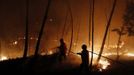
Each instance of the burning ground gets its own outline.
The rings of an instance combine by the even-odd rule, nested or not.
[[[55,52],[55,54],[49,55],[42,55],[37,58],[38,59],[33,59],[32,55],[25,60],[21,58],[12,59],[6,60],[0,62],[1,70],[2,74],[10,73],[15,74],[32,74],[36,75],[41,74],[45,74],[49,75],[51,74],[68,75],[83,75],[83,73],[79,71],[79,67],[81,62],[81,60],[78,56],[74,54],[70,54],[70,56],[65,60],[61,62],[58,61],[58,56]],[[98,66],[93,65],[93,69],[92,74],[95,75],[132,75],[134,74],[133,66],[134,68],[134,58],[133,56],[123,55],[125,56],[121,56],[120,60],[116,62],[111,60],[101,60]],[[117,57],[113,55],[112,55],[108,57],[111,58]]]

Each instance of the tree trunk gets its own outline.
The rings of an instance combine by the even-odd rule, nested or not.
[[[48,0],[48,2],[46,10],[44,16],[43,21],[39,34],[37,42],[35,51],[34,56],[35,57],[39,56],[38,55],[40,43],[44,29],[46,22],[47,18],[50,5],[52,0]]]
[[[72,23],[71,28],[71,37],[70,44],[68,52],[68,56],[70,53],[72,48],[73,40],[73,34],[74,36],[73,31],[74,31],[73,28],[73,17],[72,12],[69,1],[66,0],[68,8],[70,14],[71,20],[71,25]]]
[[[26,23],[25,36],[25,46],[23,56],[23,58],[26,58],[27,57],[28,47],[28,17],[29,11],[28,13],[29,9],[29,0],[26,0]]]
[[[95,0],[93,0],[92,2],[92,6],[91,10],[92,8],[91,15],[91,19],[92,23],[91,21],[92,25],[92,47],[91,58],[90,69],[92,72],[92,68],[93,58],[94,46],[94,6]]]
[[[101,58],[102,53],[104,48],[105,42],[107,36],[108,30],[110,26],[111,22],[114,12],[117,0],[114,0],[112,9],[110,15],[106,28],[106,29],[102,43],[101,49],[100,50],[99,55],[97,59],[97,64]]]

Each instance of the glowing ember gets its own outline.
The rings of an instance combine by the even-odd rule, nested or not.
[[[51,51],[46,51],[48,52],[42,52],[41,55],[51,55],[55,52]]]
[[[13,45],[17,45],[18,43],[18,41],[14,41],[13,44]]]
[[[48,54],[49,55],[53,54],[53,52],[51,51],[49,51]]]
[[[5,56],[1,56],[0,58],[0,62],[1,61],[9,59]]]

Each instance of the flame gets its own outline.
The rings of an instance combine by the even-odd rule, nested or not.
[[[48,54],[49,55],[53,54],[53,51],[49,51]]]
[[[1,61],[9,59],[5,56],[1,56],[0,58],[0,62]]]
[[[118,54],[116,53],[104,53],[103,55],[105,56],[116,55]]]
[[[101,69],[104,69],[102,70],[107,69],[107,67],[111,64],[106,60],[100,60],[99,63],[101,65]]]
[[[41,52],[41,55],[52,55],[54,52],[51,50],[46,52]]]
[[[18,44],[18,41],[15,41],[11,44],[16,45]]]
[[[134,57],[134,54],[132,53],[126,53],[127,57],[128,56]]]

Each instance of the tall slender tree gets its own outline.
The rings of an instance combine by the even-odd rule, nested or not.
[[[106,26],[105,34],[104,35],[101,47],[98,58],[97,59],[97,63],[100,61],[102,53],[103,53],[103,51],[106,39],[109,28],[111,24],[111,22],[114,12],[116,6],[117,0],[114,0],[112,8],[108,22]]]
[[[62,33],[61,37],[63,38],[65,34],[66,25],[68,17],[68,12],[66,12],[65,21],[63,27]]]
[[[64,0],[66,1],[69,12],[71,19],[71,37],[69,49],[68,54],[69,55],[71,51],[73,42],[74,31],[73,24],[73,15],[72,10],[70,4],[68,0]]]
[[[92,48],[91,57],[90,70],[92,70],[93,57],[94,49],[94,6],[95,0],[92,0],[90,4],[91,5],[92,5],[92,8],[89,10],[91,10],[90,14],[91,12],[91,24],[92,30],[91,28],[92,32],[92,46],[91,50]],[[91,3],[92,3],[93,4],[91,4]],[[90,33],[90,32],[89,31],[89,33]],[[90,37],[90,36],[89,35],[89,37]]]
[[[45,13],[43,19],[42,25],[40,30],[37,42],[36,47],[34,54],[34,57],[37,57],[38,55],[40,44],[40,43],[43,33],[46,22],[47,19],[50,6],[52,0],[48,0],[48,2]]]
[[[75,51],[78,45],[78,43],[80,32],[80,20],[78,16],[77,20],[78,18],[76,26],[78,25],[78,28],[76,34],[76,39],[75,44],[76,42],[75,46],[74,50],[75,48]]]
[[[26,58],[27,57],[28,47],[28,20],[29,8],[29,0],[26,0],[26,20],[25,29],[26,27],[25,32],[25,46],[23,56],[23,58]]]

